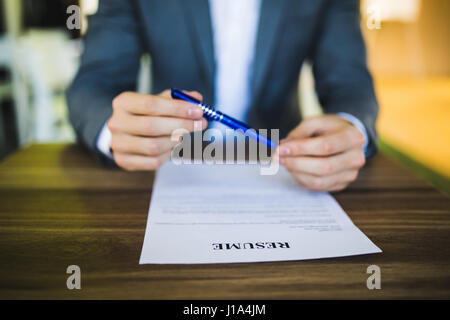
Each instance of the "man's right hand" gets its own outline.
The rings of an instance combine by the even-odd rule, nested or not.
[[[207,122],[203,117],[201,108],[184,101],[172,99],[169,89],[158,95],[148,95],[131,92],[125,92],[116,97],[113,101],[113,113],[107,124],[111,134],[111,148],[117,165],[127,170],[133,171],[140,170],[155,170],[170,158],[172,149],[178,142],[170,140],[174,129],[185,129],[191,132],[199,126],[194,126],[194,121],[202,121],[202,131],[206,128]],[[203,96],[195,91],[188,93],[201,101]]]

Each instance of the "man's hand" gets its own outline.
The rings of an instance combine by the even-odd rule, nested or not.
[[[305,120],[290,133],[286,139],[281,141],[278,151],[280,163],[285,166],[301,185],[309,189],[320,191],[339,191],[344,189],[357,178],[359,169],[365,164],[365,159],[363,148],[365,141],[365,135],[349,122],[336,115],[326,115],[310,118]]]
[[[107,124],[112,134],[111,146],[116,164],[127,170],[155,170],[167,160],[169,159],[173,148],[178,142],[171,140],[172,132],[177,129],[185,129],[191,132],[196,128],[193,121],[202,121],[201,130],[206,129],[207,121],[202,118],[203,113],[201,108],[187,102],[171,99],[170,91],[166,90],[159,95],[147,95],[130,92],[122,93],[113,100],[113,113]],[[191,95],[202,101],[202,96],[196,92],[188,92]]]

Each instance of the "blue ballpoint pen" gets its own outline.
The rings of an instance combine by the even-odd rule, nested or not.
[[[172,98],[177,99],[183,100],[197,105],[203,110],[205,118],[210,121],[217,121],[235,130],[241,129],[246,135],[257,141],[266,144],[270,148],[276,148],[277,144],[265,137],[259,134],[256,130],[251,128],[250,126],[227,115],[221,112],[214,109],[214,107],[204,104],[203,104],[198,100],[191,96],[179,90],[175,89],[171,89],[171,94]]]

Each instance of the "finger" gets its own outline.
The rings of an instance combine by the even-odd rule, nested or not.
[[[349,170],[347,171],[341,172],[333,175],[322,177],[317,176],[304,173],[293,173],[294,176],[299,183],[304,187],[312,190],[319,191],[329,191],[339,185],[346,184],[355,181],[358,175],[358,170]]]
[[[322,116],[309,117],[302,121],[299,126],[298,126],[288,134],[288,139],[293,138],[306,138],[339,129],[348,123],[342,122],[342,118],[336,115],[320,115]]]
[[[133,92],[124,92],[113,100],[113,108],[116,110],[124,110],[130,113],[137,115],[166,116],[190,119],[200,119],[203,115],[202,109],[194,104],[180,100],[177,100],[169,98],[165,98],[162,96],[146,95]]]
[[[139,116],[126,114],[121,117],[120,122],[113,118],[108,122],[108,126],[111,132],[120,132],[132,135],[147,136],[162,136],[171,135],[173,131],[180,129],[184,129],[190,132],[204,130],[207,126],[207,121],[203,118],[200,120],[191,120],[178,118],[162,117],[157,117]]]
[[[111,143],[111,147],[115,153],[124,153],[140,155],[151,156],[157,156],[164,153],[171,151],[172,149],[178,142],[174,141],[173,142],[169,136],[156,137],[152,138],[139,136],[135,136],[127,134],[116,134],[112,136]]]
[[[300,139],[295,139],[289,140],[280,145],[279,147],[280,156],[326,156],[336,154],[357,147],[362,147],[365,141],[365,137],[357,128],[349,126],[345,129],[331,134],[312,138]]]
[[[281,158],[280,163],[288,169],[293,172],[305,173],[320,176],[332,175],[333,174],[351,169],[358,169],[365,164],[365,158],[363,150],[360,148],[355,148],[346,152],[328,157],[310,157],[306,156]]]
[[[159,94],[157,95],[164,98],[169,99],[171,98],[171,90],[167,89],[165,90]]]
[[[126,170],[131,171],[143,171],[156,170],[170,158],[170,152],[166,153],[156,157],[150,157],[139,155],[123,153],[114,153],[114,159],[118,166]]]

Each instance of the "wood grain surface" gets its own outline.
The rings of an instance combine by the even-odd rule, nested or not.
[[[76,145],[31,145],[0,163],[0,299],[242,299],[319,299],[450,298],[450,200],[410,172],[381,154],[370,160],[358,179],[349,189],[334,196],[358,227],[384,251],[380,254],[306,261],[203,265],[139,265],[138,261],[143,241],[153,180],[153,173],[130,173],[101,167],[83,148]],[[66,285],[66,267],[73,264],[81,266],[81,290],[67,290]],[[381,290],[367,290],[367,266],[377,264],[381,269]]]

